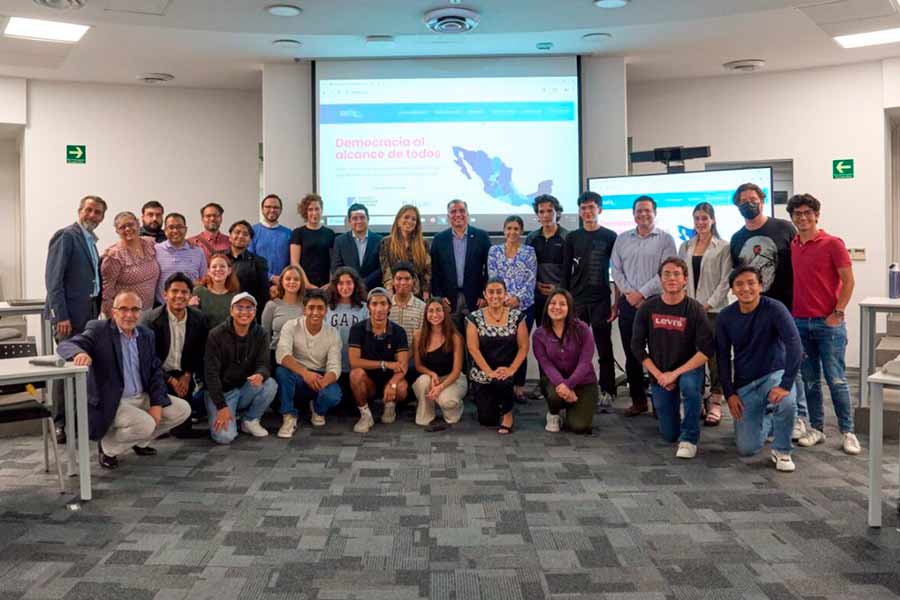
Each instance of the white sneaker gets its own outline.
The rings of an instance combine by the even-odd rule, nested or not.
[[[843,433],[842,450],[849,455],[858,455],[861,451],[860,443],[854,433],[848,433]]]
[[[290,414],[285,414],[283,417],[283,422],[277,433],[277,437],[285,439],[291,439],[297,428],[297,416]]]
[[[811,447],[825,441],[826,437],[824,433],[812,427],[809,427],[804,435],[796,441],[798,445],[804,447]]]
[[[396,421],[396,403],[385,403],[384,407],[384,411],[381,418],[381,422],[384,424],[390,424]]]
[[[323,427],[326,423],[325,417],[315,412],[314,405],[314,401],[310,401],[309,408],[310,406],[311,420],[312,425],[318,427]]]
[[[259,420],[250,420],[244,419],[241,423],[241,430],[255,437],[265,437],[269,435],[268,431],[260,425]]]
[[[791,439],[796,442],[806,434],[809,428],[804,419],[797,417],[794,422],[794,424],[791,435]]]
[[[793,472],[795,469],[795,465],[790,454],[780,452],[776,450],[771,450],[771,456],[777,470],[783,472]]]
[[[554,415],[548,412],[546,415],[546,421],[545,430],[549,432],[556,433],[560,432],[561,426],[561,419],[559,415]]]
[[[360,418],[354,426],[353,431],[357,433],[367,433],[374,425],[374,419],[370,413],[361,414]]]
[[[599,396],[597,404],[597,408],[600,413],[611,413],[613,408],[612,396],[606,392],[601,390]]]
[[[691,459],[695,457],[697,450],[697,446],[689,442],[683,441],[679,443],[678,448],[676,455],[677,458],[687,459]]]

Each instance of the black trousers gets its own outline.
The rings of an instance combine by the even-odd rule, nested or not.
[[[639,404],[646,404],[647,400],[646,391],[644,385],[644,375],[642,363],[634,355],[631,350],[631,341],[634,322],[637,310],[628,303],[623,295],[619,302],[619,314],[618,319],[621,339],[626,359],[626,373],[629,389],[629,393],[634,403]]]
[[[588,304],[576,305],[576,316],[591,327],[598,355],[599,377],[599,384],[601,389],[612,397],[616,397],[615,370],[615,364],[611,336],[612,326],[608,321],[610,314],[610,301]]]
[[[515,397],[512,380],[508,379],[501,382],[493,382],[486,384],[472,382],[477,412],[477,419],[482,426],[493,427],[499,425],[504,414],[512,411]]]

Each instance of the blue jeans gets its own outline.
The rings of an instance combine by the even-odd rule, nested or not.
[[[679,377],[673,390],[667,390],[655,383],[651,383],[651,397],[658,419],[659,430],[664,440],[668,442],[682,441],[697,445],[700,435],[700,421],[701,399],[705,376],[705,366],[683,374]],[[679,421],[681,400],[684,404],[684,418]]]
[[[275,375],[279,387],[280,403],[279,413],[283,415],[288,414],[297,416],[298,412],[295,406],[295,398],[299,396],[304,401],[313,399],[314,403],[313,407],[316,414],[324,416],[332,408],[336,406],[341,402],[342,394],[340,387],[336,382],[329,385],[317,392],[313,390],[308,385],[301,377],[292,371],[282,366],[278,366]]]
[[[213,430],[218,410],[207,393],[206,402],[209,426],[212,439],[216,442],[222,444],[230,444],[237,435],[236,420],[241,412],[244,420],[258,420],[274,399],[277,392],[277,384],[271,377],[265,379],[262,386],[254,387],[249,381],[240,388],[232,389],[224,394],[225,402],[233,417],[226,427],[218,431]]]
[[[735,390],[743,405],[743,417],[739,420],[735,420],[735,434],[738,453],[742,456],[752,456],[762,448],[770,431],[773,431],[774,439],[772,445],[774,449],[784,453],[791,453],[791,434],[796,413],[796,386],[792,386],[790,393],[777,404],[770,404],[768,398],[769,391],[780,384],[784,371],[777,370]]]
[[[821,382],[823,371],[831,396],[841,433],[852,433],[854,429],[853,416],[849,388],[845,375],[845,353],[847,342],[847,333],[845,323],[835,327],[828,326],[823,318],[807,319],[796,318],[796,322],[804,348],[805,356],[801,365],[801,369],[809,413],[810,425],[821,432],[824,426],[824,414]]]

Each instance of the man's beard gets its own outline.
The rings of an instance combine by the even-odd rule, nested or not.
[[[92,232],[96,229],[97,225],[96,223],[90,221],[82,220],[78,222],[83,228],[90,232]]]

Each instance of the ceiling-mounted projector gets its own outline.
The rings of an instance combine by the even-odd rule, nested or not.
[[[469,9],[461,8],[449,7],[433,10],[425,13],[423,19],[428,29],[437,33],[450,34],[465,33],[473,30],[479,24],[480,16],[477,12]]]

